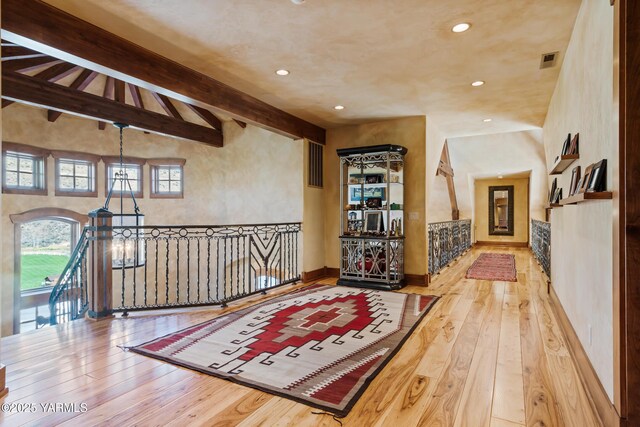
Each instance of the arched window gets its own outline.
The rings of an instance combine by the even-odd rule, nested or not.
[[[87,216],[69,210],[56,208],[34,209],[17,215],[11,215],[11,219],[14,224],[15,239],[14,260],[14,334],[43,327],[48,324],[49,316],[48,302],[50,293],[68,262],[78,238],[80,227],[88,222]]]

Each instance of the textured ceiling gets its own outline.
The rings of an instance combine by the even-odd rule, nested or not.
[[[300,6],[287,0],[45,0],[55,6],[138,44],[208,75],[300,117],[327,128],[402,116],[425,115],[437,125],[445,136],[451,137],[524,130],[542,126],[581,0],[308,0]],[[559,50],[561,54],[555,69],[539,70],[540,54]],[[469,31],[459,34],[451,32],[452,25],[464,21],[473,24]],[[284,67],[292,72],[288,77],[277,77],[273,71]],[[486,80],[484,87],[472,88],[469,83],[476,80]],[[333,110],[335,104],[346,105],[345,111]]]

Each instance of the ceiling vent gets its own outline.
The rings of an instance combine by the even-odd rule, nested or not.
[[[546,53],[541,55],[541,58],[540,69],[545,69],[554,67],[556,64],[559,53],[557,50],[556,52]]]

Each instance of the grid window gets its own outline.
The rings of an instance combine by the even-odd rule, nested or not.
[[[119,162],[118,164],[111,164],[107,165],[108,189],[113,184],[113,194],[121,194],[126,195],[130,194],[129,186],[136,197],[140,197],[142,194],[142,169],[141,165],[133,164],[122,164],[123,168],[121,170]],[[125,181],[118,179],[116,179],[114,183],[114,177],[124,171]]]
[[[177,197],[179,198],[183,196],[183,169],[181,165],[156,165],[151,167],[152,185],[152,197]]]
[[[74,193],[95,194],[95,166],[92,162],[84,160],[62,159],[57,159],[56,163],[57,181],[56,191],[64,193]]]
[[[3,156],[3,190],[13,190],[29,192],[30,191],[40,191],[45,190],[44,156],[39,156],[23,153],[11,151],[6,151]]]

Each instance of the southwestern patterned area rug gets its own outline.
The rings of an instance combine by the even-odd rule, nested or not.
[[[133,351],[281,396],[342,416],[347,414],[372,380],[392,358],[439,297],[383,291],[321,285],[313,285],[165,336],[132,348]]]
[[[517,274],[514,255],[510,254],[488,253],[482,253],[474,262],[471,267],[467,270],[466,278],[483,280],[504,281],[517,281]]]

